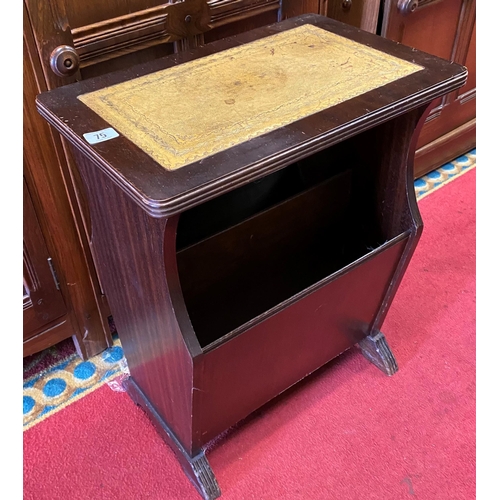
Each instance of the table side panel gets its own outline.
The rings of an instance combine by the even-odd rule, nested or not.
[[[141,400],[169,443],[174,443],[200,483],[214,477],[204,457],[204,447],[223,432],[380,328],[418,241],[422,228],[411,177],[416,140],[429,102],[463,86],[468,73],[464,67],[318,15],[307,14],[120,71],[64,86],[37,96],[36,109],[72,146],[87,192],[91,217],[91,247],[134,383]],[[304,268],[297,265],[278,271],[239,302],[245,305],[266,287],[278,287],[295,271],[298,285],[248,314],[204,342],[195,336],[193,307],[184,298],[178,273],[176,241],[177,224],[182,213],[207,201],[319,153],[329,154],[339,143],[356,153],[347,159],[348,198],[333,214],[335,190],[311,213],[302,207],[272,220],[267,210],[270,227],[280,228],[280,217],[290,222],[288,240],[263,239],[263,259],[256,255],[256,273],[273,266],[271,248],[277,261],[286,250],[300,261],[333,263],[302,283]],[[290,38],[294,30],[326,33],[341,60],[328,67],[320,57],[322,43],[307,42],[300,55],[308,64],[304,76],[294,69],[292,85],[275,59],[281,49],[273,41]],[[151,87],[154,100],[144,99],[139,82],[153,82],[159,73],[187,78],[192,99],[182,101],[182,93],[173,94],[176,106],[162,107],[165,95]],[[339,224],[320,224],[311,232],[334,237],[323,253],[315,251],[328,237],[303,250],[301,246],[286,245],[302,237],[310,243],[313,236],[292,221],[296,214],[331,220],[339,213]],[[234,63],[224,64],[227,49],[244,55],[252,44],[263,49],[260,60],[236,69]],[[142,143],[122,122],[105,113],[117,107],[126,111],[129,121],[155,141]],[[209,85],[203,76],[198,89],[190,68],[205,68],[212,60],[223,61]],[[380,69],[376,77],[355,63],[360,53],[380,56],[368,60]],[[236,310],[226,295],[220,294],[221,309],[199,323],[220,322],[225,308]],[[87,135],[114,126],[119,132],[98,142],[89,141]],[[239,221],[242,236],[255,236],[251,223]],[[353,72],[336,87],[332,74]],[[235,279],[227,289],[245,289],[244,280]],[[294,49],[287,48],[287,65],[294,64]],[[234,276],[246,260],[237,256]],[[337,263],[334,259],[336,249],[347,258]],[[202,251],[199,261],[211,266]],[[283,203],[294,209],[292,196]],[[235,77],[221,81],[224,71]],[[99,97],[84,104],[85,95]],[[346,242],[355,249],[336,247]],[[157,124],[167,116],[166,126]]]
[[[194,442],[201,446],[315,370],[358,342],[368,334],[370,325],[379,309],[408,240],[406,237],[378,253],[366,257],[360,264],[265,320],[195,359],[194,388]]]
[[[171,291],[167,282],[165,265],[175,269],[175,224],[170,225],[166,219],[152,219],[92,163],[76,150],[75,156],[84,179],[91,212],[92,236],[92,249],[120,338],[131,375],[137,384],[186,449],[191,452],[192,383],[192,356],[181,332],[171,297]],[[168,261],[168,256],[173,256],[173,262]],[[196,343],[190,346],[196,352]]]

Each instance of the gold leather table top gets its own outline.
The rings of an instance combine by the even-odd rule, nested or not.
[[[307,24],[299,27],[103,89],[78,96],[81,101],[99,115],[121,134],[126,137],[168,170],[177,169],[279,128],[421,70],[421,66],[397,58],[314,26]]]

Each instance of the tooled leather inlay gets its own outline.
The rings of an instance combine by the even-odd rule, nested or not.
[[[168,170],[174,170],[212,155],[274,130],[423,69],[417,65],[384,53],[309,24],[106,88],[77,97],[117,130]]]

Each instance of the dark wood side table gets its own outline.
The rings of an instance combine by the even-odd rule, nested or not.
[[[207,442],[348,348],[358,345],[366,357],[391,376],[398,367],[380,329],[423,229],[413,189],[412,164],[416,141],[430,101],[465,84],[467,69],[318,15],[305,15],[149,63],[47,92],[37,97],[38,110],[72,145],[88,192],[92,230],[92,249],[131,372],[127,391],[145,409],[167,443],[171,445],[191,480],[204,498],[218,498],[220,490],[203,452]]]

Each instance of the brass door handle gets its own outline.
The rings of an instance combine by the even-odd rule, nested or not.
[[[77,52],[73,47],[66,45],[61,45],[52,51],[50,58],[50,66],[52,70],[57,76],[66,77],[74,75],[79,70],[80,59]]]
[[[398,9],[401,14],[406,15],[413,13],[418,7],[420,1],[416,0],[399,0],[397,6]]]

